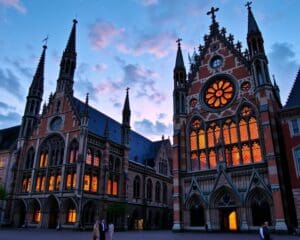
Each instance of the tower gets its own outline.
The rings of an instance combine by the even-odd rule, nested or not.
[[[122,124],[121,129],[122,127],[121,138],[121,143],[127,146],[129,146],[129,141],[130,123],[130,118],[131,114],[129,102],[129,93],[128,95],[129,88],[127,88],[126,91],[126,96],[122,113]]]
[[[28,92],[24,113],[22,120],[21,129],[20,128],[19,138],[27,138],[33,129],[33,128],[37,123],[38,118],[40,110],[42,100],[43,96],[44,84],[44,71],[45,55],[47,47],[48,46],[44,45],[43,49],[38,65],[37,69]]]
[[[78,20],[74,19],[72,29],[65,49],[63,53],[63,55],[61,59],[59,76],[57,82],[56,93],[59,94],[69,94],[73,95],[74,74],[76,66],[76,55],[77,57],[76,48],[76,27],[77,21]]]

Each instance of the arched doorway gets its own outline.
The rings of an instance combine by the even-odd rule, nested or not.
[[[223,187],[219,189],[212,195],[212,204],[213,208],[217,210],[219,219],[219,229],[222,231],[237,231],[239,227],[238,222],[238,214],[237,209],[240,204],[239,200],[236,196],[232,191],[232,190],[226,187]]]
[[[95,221],[97,216],[96,206],[94,202],[90,201],[86,203],[83,208],[83,225],[90,225],[94,224]]]
[[[247,204],[251,211],[252,225],[255,226],[261,226],[262,222],[268,221],[270,225],[272,225],[271,210],[272,201],[270,196],[269,196],[261,189],[257,188],[253,190],[252,190],[247,199]]]
[[[23,226],[25,224],[26,208],[26,207],[23,201],[19,200],[17,200],[16,203],[16,205],[13,217],[14,226],[19,227]]]
[[[55,197],[54,196],[50,196],[48,199],[46,206],[46,210],[48,210],[48,228],[56,228],[58,224],[59,205]]]
[[[204,226],[205,224],[205,217],[203,204],[199,196],[195,194],[189,199],[187,206],[189,210],[190,216],[190,226]]]
[[[41,208],[39,202],[35,199],[34,199],[29,203],[28,210],[29,217],[28,219],[29,223],[37,224],[40,223],[41,219]]]

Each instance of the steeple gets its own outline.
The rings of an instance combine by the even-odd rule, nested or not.
[[[27,99],[21,126],[19,137],[23,138],[28,136],[36,123],[38,118],[42,101],[43,96],[44,82],[44,70],[45,58],[47,46],[45,45],[44,44],[42,53],[38,64],[37,69],[28,92]]]
[[[288,97],[287,101],[284,107],[286,109],[290,109],[300,107],[300,100],[299,96],[300,88],[300,67],[297,74],[297,75],[290,93]]]
[[[74,19],[72,29],[65,49],[63,53],[63,54],[60,65],[60,71],[59,76],[57,81],[57,85],[56,92],[60,92],[66,94],[73,94],[73,87],[74,79],[73,81],[76,64],[76,55],[77,57],[76,48],[76,27],[77,21],[78,20]]]
[[[181,43],[179,43],[183,40],[182,39],[178,39],[176,42],[178,43],[178,47],[176,59],[174,71],[177,70],[182,69],[180,70],[184,69],[185,71],[185,68],[182,54],[181,47]]]
[[[264,42],[263,38],[256,21],[252,12],[251,7],[252,2],[247,2],[246,7],[247,5],[248,13],[248,29],[247,40],[249,52],[249,60],[251,61],[252,69],[253,75],[254,73],[255,83],[256,87],[257,87],[265,85],[272,85],[271,82],[268,69],[268,62],[267,58],[265,54],[264,46]]]
[[[126,96],[123,109],[123,119],[122,124],[126,126],[129,126],[130,128],[130,116],[131,114],[129,102],[129,97],[128,93],[129,89],[128,87],[126,90]]]
[[[121,129],[121,141],[123,145],[128,146],[129,146],[129,141],[130,123],[130,117],[131,113],[129,103],[129,96],[128,92],[129,88],[127,88],[126,91],[126,96],[123,109],[123,119]]]

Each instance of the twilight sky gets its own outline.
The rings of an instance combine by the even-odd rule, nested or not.
[[[131,127],[142,135],[154,140],[159,140],[163,135],[172,137],[172,123],[173,105],[172,101],[173,81],[173,74],[177,45],[175,41],[179,37],[183,39],[182,46],[186,68],[189,69],[188,56],[203,43],[203,35],[209,33],[210,18],[205,14],[212,6],[221,8],[216,14],[220,27],[225,27],[235,38],[243,43],[243,50],[246,46],[247,16],[246,1],[238,0],[50,0],[0,0],[0,129],[20,124],[24,110],[27,93],[41,53],[44,38],[49,35],[46,57],[44,101],[48,101],[49,94],[55,90],[60,60],[70,32],[73,18],[77,17],[77,64],[74,88],[76,97],[84,101],[87,91],[90,95],[90,105],[120,122],[122,121],[122,110],[126,91],[126,87],[130,87]],[[252,0],[252,10],[264,38],[266,51],[269,61],[270,74],[275,76],[281,92],[282,103],[285,104],[300,65],[299,0]]]

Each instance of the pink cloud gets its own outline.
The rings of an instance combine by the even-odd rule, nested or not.
[[[5,6],[14,8],[18,11],[24,14],[25,14],[27,10],[19,0],[0,0],[0,5],[4,5]]]
[[[142,3],[143,5],[148,6],[154,5],[158,4],[159,0],[143,0]]]
[[[115,92],[119,89],[113,84],[111,79],[108,79],[106,80],[102,83],[97,86],[97,92],[100,93],[104,94]]]
[[[101,49],[105,48],[112,42],[114,38],[121,35],[125,32],[125,28],[119,28],[115,27],[112,23],[98,21],[92,25],[89,34],[90,41],[93,47],[97,49]]]

